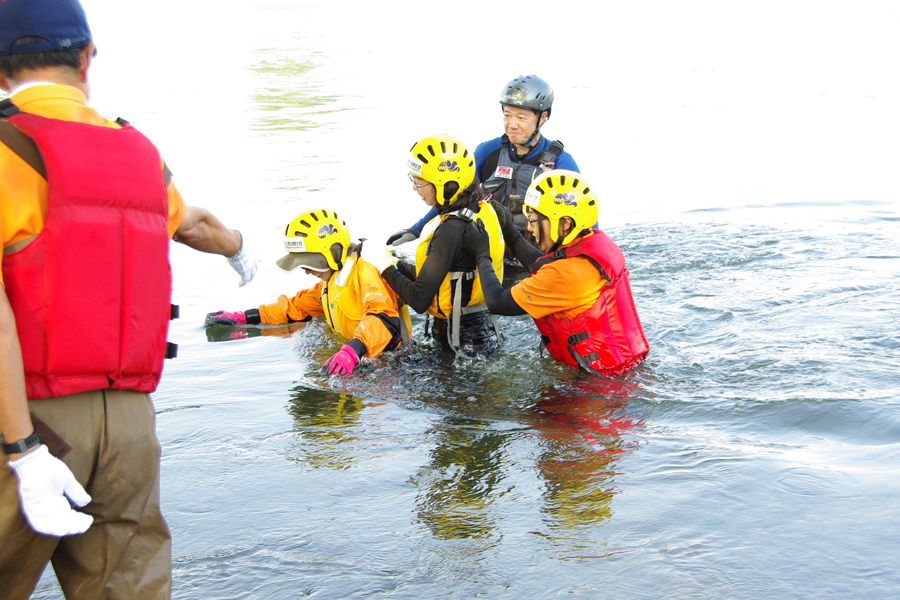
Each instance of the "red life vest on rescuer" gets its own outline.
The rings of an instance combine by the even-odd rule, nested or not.
[[[549,316],[534,320],[542,336],[542,344],[555,359],[590,372],[613,376],[620,375],[641,362],[649,351],[649,345],[644,334],[631,293],[624,256],[616,244],[603,231],[595,231],[574,244],[547,255],[536,261],[532,274],[545,265],[556,260],[581,256],[588,259],[608,282],[602,289],[596,301],[590,308],[573,318]]]
[[[156,390],[162,370],[170,315],[171,271],[169,264],[168,203],[159,152],[145,136],[126,124],[121,130],[18,113],[8,119],[36,143],[46,166],[48,186],[47,216],[44,228],[26,248],[3,257],[3,274],[7,294],[14,313],[23,356],[27,397],[31,400],[109,388],[149,392]]]

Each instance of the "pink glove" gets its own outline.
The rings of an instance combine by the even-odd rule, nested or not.
[[[205,325],[208,327],[215,325],[231,325],[246,324],[246,315],[244,311],[229,312],[220,310],[212,313],[208,313],[205,320]]]
[[[354,349],[348,345],[343,345],[342,348],[324,363],[324,368],[327,368],[329,374],[347,375],[352,374],[354,368],[359,363],[359,359]]]

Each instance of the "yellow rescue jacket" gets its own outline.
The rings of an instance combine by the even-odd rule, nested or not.
[[[415,254],[416,275],[420,273],[423,265],[430,251],[430,241],[438,227],[449,218],[461,218],[469,220],[481,219],[490,238],[490,250],[493,266],[498,279],[502,281],[504,265],[503,258],[505,249],[503,236],[497,216],[489,201],[480,201],[477,206],[477,212],[469,208],[438,215],[426,224],[420,235],[420,241]],[[466,308],[474,308],[484,305],[484,298],[477,269],[470,271],[451,271],[443,281],[438,292],[426,312],[437,318],[445,319],[451,316],[454,309],[451,299],[458,304],[457,309]],[[461,291],[461,281],[474,279],[471,297],[467,303],[463,305],[458,293],[454,295],[450,293],[454,285]]]
[[[311,288],[298,292],[292,299],[282,294],[276,303],[259,306],[261,323],[272,325],[304,320],[311,316],[324,315],[330,327],[345,338],[358,338],[367,348],[366,356],[375,357],[386,349],[392,350],[409,341],[411,327],[408,308],[400,303],[396,295],[382,278],[376,267],[362,260],[357,254],[349,254],[341,270],[334,272],[327,283],[321,281]],[[400,317],[400,337],[393,333],[379,315],[386,317]]]

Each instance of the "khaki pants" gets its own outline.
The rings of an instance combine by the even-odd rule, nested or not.
[[[30,529],[20,512],[15,474],[4,464],[0,469],[0,600],[24,600],[32,593],[48,561],[52,562],[56,576],[67,599],[169,599],[171,589],[171,537],[159,507],[160,448],[155,431],[155,411],[148,394],[118,390],[101,390],[58,398],[29,401],[30,411],[59,434],[72,448],[62,459],[91,496],[93,501],[82,510],[94,517],[94,523],[85,534],[58,538],[37,534]]]

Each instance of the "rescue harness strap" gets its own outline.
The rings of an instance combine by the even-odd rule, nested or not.
[[[462,282],[474,279],[475,275],[475,271],[469,271],[465,272],[450,272],[451,286],[455,286],[453,297],[453,304],[450,317],[449,316],[448,342],[455,354],[460,346],[460,333],[461,317],[465,315],[488,311],[490,311],[485,303],[463,307],[461,305],[462,289]],[[501,338],[501,333],[498,321],[495,315],[489,313],[490,319],[499,341]]]
[[[4,119],[21,111],[8,98],[0,101],[0,141],[36,171],[43,179],[47,180],[46,168],[42,157],[35,143],[31,139],[12,124]],[[167,189],[172,179],[172,173],[168,166],[163,161],[163,169],[164,185]],[[116,123],[124,127],[130,123],[120,117],[116,119]]]
[[[46,180],[47,176],[44,161],[33,140],[12,124],[8,122],[6,118],[19,112],[19,108],[8,99],[4,99],[0,104],[0,143],[4,144]]]
[[[568,258],[568,252],[569,248],[562,248],[548,255],[541,258],[526,267],[529,273],[533,273],[546,265],[561,259]],[[613,280],[602,265],[592,257],[585,254],[580,254],[579,256],[588,259],[599,272],[602,277],[607,281],[607,285],[611,284]]]

